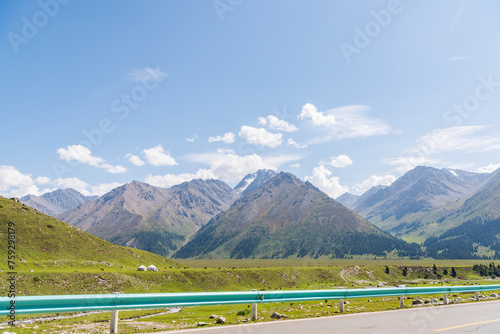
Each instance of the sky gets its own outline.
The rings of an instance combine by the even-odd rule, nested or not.
[[[312,183],[334,198],[346,192],[359,195],[376,185],[388,185],[409,170],[420,165],[488,173],[500,167],[500,42],[500,2],[492,0],[419,0],[352,1],[348,0],[266,0],[120,1],[29,0],[0,2],[0,136],[0,196],[17,198],[27,194],[39,195],[60,188],[73,188],[87,195],[101,195],[120,185],[136,180],[165,188],[196,178],[217,178],[233,186],[248,173],[264,168],[289,172]]]

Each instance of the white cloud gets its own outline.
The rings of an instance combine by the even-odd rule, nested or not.
[[[417,139],[416,144],[408,149],[407,152],[412,153],[417,153],[430,156],[431,155],[447,152],[458,151],[462,151],[466,153],[479,152],[483,152],[500,149],[500,137],[489,135],[478,135],[479,132],[489,127],[486,126],[459,126],[442,129],[437,129]]]
[[[101,183],[97,186],[90,186],[91,190],[90,195],[94,195],[101,196],[118,187],[124,184],[122,183],[116,182],[112,182],[110,183]]]
[[[211,142],[221,142],[221,141],[225,143],[233,143],[235,140],[235,134],[231,132],[227,132],[229,133],[226,133],[222,136],[218,135],[215,137],[209,137],[208,141]]]
[[[82,145],[70,145],[66,148],[60,148],[56,151],[59,155],[59,158],[68,162],[75,161],[92,166],[105,169],[111,173],[123,173],[127,171],[127,169],[120,165],[116,166],[106,163],[103,158],[99,157],[92,156],[91,151],[86,147]]]
[[[38,177],[35,179],[35,183],[39,185],[47,184],[51,183],[51,179],[48,177]]]
[[[165,187],[167,188],[185,182],[190,181],[194,179],[208,179],[215,178],[211,171],[205,169],[201,169],[194,173],[169,174],[161,175],[149,175],[145,178],[145,182],[152,185],[160,187]]]
[[[111,173],[115,174],[116,173],[124,173],[128,170],[126,168],[120,165],[115,166],[108,164],[103,164],[100,166],[99,167],[107,169],[108,172]]]
[[[308,145],[304,144],[299,144],[297,143],[292,139],[291,138],[287,140],[287,145],[289,145],[294,146],[294,147],[299,149],[303,149],[308,147]]]
[[[334,108],[323,113],[318,111],[314,105],[308,103],[303,108],[298,119],[311,119],[313,125],[317,126],[321,126],[325,128],[326,134],[319,139],[313,140],[313,142],[326,142],[335,139],[353,138],[387,134],[391,132],[391,128],[381,120],[370,117],[367,112],[371,109],[367,106],[361,105],[351,105]]]
[[[500,164],[489,164],[489,165],[481,167],[477,169],[477,172],[482,173],[491,173],[500,168]]]
[[[326,115],[321,112],[319,112],[315,106],[307,102],[302,108],[301,112],[298,117],[299,119],[304,120],[310,119],[313,125],[318,126],[330,126],[336,124],[335,116],[330,114],[331,115]]]
[[[91,151],[86,147],[82,145],[70,145],[66,148],[60,148],[56,151],[59,155],[59,158],[66,161],[77,161],[81,163],[90,165],[96,167],[105,162],[103,158],[97,157],[92,156]]]
[[[89,184],[75,177],[71,177],[73,178],[60,178],[53,181],[53,184],[57,185],[58,187],[62,189],[67,188],[71,188],[76,190],[84,195],[88,196],[92,194],[88,191]]]
[[[291,165],[290,166],[290,167],[295,168],[299,168],[302,166],[298,163],[296,163]]]
[[[400,174],[406,173],[408,171],[418,166],[427,166],[439,164],[442,161],[435,159],[428,156],[421,155],[419,156],[403,156],[384,160],[387,164],[395,166],[393,172]]]
[[[144,153],[149,164],[156,166],[172,166],[177,165],[177,163],[174,158],[170,156],[169,152],[165,152],[162,146],[163,145],[158,145],[154,147],[149,149],[146,149],[142,152]]]
[[[145,165],[145,162],[139,157],[135,155],[131,154],[126,154],[126,156],[124,157],[128,158],[131,163],[137,166],[141,166]]]
[[[331,166],[339,168],[343,168],[353,164],[353,162],[351,158],[346,155],[340,155],[336,157],[331,157],[330,161],[323,163],[326,164],[331,165]]]
[[[392,175],[372,175],[372,176],[365,180],[361,183],[354,185],[354,189],[357,194],[362,194],[364,193],[373,187],[379,185],[390,186],[396,179],[397,178]]]
[[[29,194],[39,196],[45,193],[59,189],[72,188],[86,196],[95,195],[100,195],[122,184],[116,182],[99,184],[98,186],[91,186],[87,183],[75,177],[69,178],[59,178],[52,181],[47,177],[37,177],[34,181],[31,176],[22,173],[12,166],[0,166],[0,195],[6,197],[22,197]],[[46,188],[40,191],[36,184],[46,184],[55,185],[55,187]]]
[[[192,154],[187,157],[189,161],[205,164],[209,166],[208,170],[214,178],[217,178],[229,183],[238,181],[246,175],[246,174],[255,172],[259,169],[269,169],[276,170],[281,166],[302,158],[298,155],[287,154],[283,155],[261,156],[254,154],[250,154],[241,156],[235,153],[231,150],[224,150],[220,149],[216,152],[210,153]]]
[[[199,137],[195,134],[194,133],[193,137],[188,138],[184,139],[189,142],[193,142]]]
[[[38,188],[35,184],[35,182],[30,175],[24,174],[17,170],[15,167],[6,165],[0,165],[0,195],[8,198],[13,197],[21,197],[28,194],[39,195],[40,193]]]
[[[71,188],[76,190],[86,196],[95,196],[93,195],[101,196],[106,193],[117,187],[118,187],[124,184],[117,182],[105,183],[101,183],[96,186],[91,186],[86,182],[74,177],[71,178],[60,178],[53,181],[53,183],[60,189]]]
[[[263,128],[257,128],[249,126],[242,126],[240,130],[239,135],[246,140],[247,143],[252,144],[256,144],[273,148],[281,145],[282,141],[282,133],[271,133]]]
[[[277,117],[273,115],[269,115],[266,117],[259,117],[258,120],[260,125],[266,126],[271,129],[274,130],[288,132],[293,132],[298,130],[294,125],[282,120]]]
[[[439,165],[450,168],[455,168],[470,169],[474,165],[466,164],[459,164],[447,162],[443,162],[441,158],[445,153],[456,152],[470,153],[481,152],[487,152],[500,149],[500,137],[495,135],[483,135],[481,132],[489,127],[487,126],[459,126],[441,129],[436,129],[418,138],[413,145],[410,146],[403,151],[404,155],[399,157],[386,160],[386,163],[396,166],[393,172],[400,173],[404,173],[420,165],[431,166],[435,166]],[[485,171],[489,170],[488,166],[479,169]]]
[[[305,177],[305,180],[310,182],[328,195],[332,198],[336,198],[344,193],[349,191],[349,187],[340,185],[340,178],[338,177],[332,176],[332,172],[323,165],[319,166],[314,168],[311,175]]]
[[[148,80],[153,79],[157,81],[161,81],[162,79],[163,78],[167,76],[167,74],[168,73],[162,72],[158,66],[156,68],[148,67],[143,68],[136,70],[131,71],[127,73],[127,77],[132,80],[138,82],[142,82]]]

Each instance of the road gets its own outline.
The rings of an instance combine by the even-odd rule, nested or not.
[[[500,333],[500,301],[485,302],[429,307],[422,307],[392,311],[365,313],[308,319],[280,320],[264,323],[246,324],[163,332],[156,333],[172,334],[176,333],[191,334],[294,334],[302,333],[323,334],[339,333],[402,334],[427,333],[441,333],[445,334],[458,333],[472,333],[485,334]]]

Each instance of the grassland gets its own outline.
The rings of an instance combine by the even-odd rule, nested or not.
[[[386,272],[386,267],[373,265],[336,266],[280,267],[276,265],[282,260],[276,260],[274,266],[255,268],[244,268],[233,262],[234,267],[173,267],[165,271],[153,272],[121,271],[113,267],[109,272],[48,272],[19,274],[17,284],[21,295],[100,293],[109,293],[115,291],[125,293],[252,290],[250,289],[275,290],[353,288],[381,285],[392,286],[402,284],[413,286],[436,284],[458,285],[467,284],[495,284],[500,280],[486,280],[473,271],[470,266],[456,266],[457,276],[444,275],[444,268],[450,271],[451,266],[440,267],[435,274],[430,266],[408,266],[408,275],[403,277],[403,267],[388,265],[389,273]],[[183,308],[179,313],[165,314],[165,309],[124,311],[120,312],[120,333],[136,333],[196,327],[198,322],[205,322],[210,326],[216,326],[208,316],[214,314],[225,317],[228,324],[239,324],[249,321],[249,305],[226,305]],[[110,312],[105,312],[71,318],[49,320],[7,329],[15,333],[60,333],[65,330],[74,333],[104,333],[109,326]],[[273,312],[284,313],[290,318],[329,316],[339,314],[337,301],[315,301],[313,302],[259,304],[259,321],[270,321],[270,316]],[[386,298],[350,300],[346,312],[353,313],[397,309],[400,304],[395,296]],[[23,316],[18,319],[35,318],[40,316]],[[471,294],[459,296],[465,301]],[[0,322],[8,320],[0,317]],[[263,262],[255,262],[261,266]],[[238,264],[251,265],[243,262]]]
[[[232,267],[245,268],[285,267],[330,267],[371,266],[375,267],[382,266],[387,266],[402,267],[406,266],[411,267],[431,267],[435,264],[439,267],[472,267],[475,263],[485,264],[489,264],[492,260],[446,260],[424,259],[419,260],[397,259],[369,259],[365,258],[343,259],[313,259],[308,258],[304,259],[213,259],[182,259],[176,260],[179,264],[194,268],[220,268]]]

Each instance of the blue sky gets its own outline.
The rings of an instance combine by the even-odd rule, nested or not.
[[[417,164],[489,173],[499,167],[500,133],[500,42],[499,2],[493,1],[305,1],[275,0],[139,1],[96,1],[42,0],[38,1],[3,1],[0,5],[0,98],[2,118],[0,129],[4,143],[0,147],[0,196],[38,194],[58,188],[72,187],[84,193],[100,195],[121,184],[137,179],[165,188],[193,178],[219,178],[233,186],[246,174],[263,167],[287,171],[313,183],[334,198],[346,191],[360,194],[377,184],[389,184]]]

